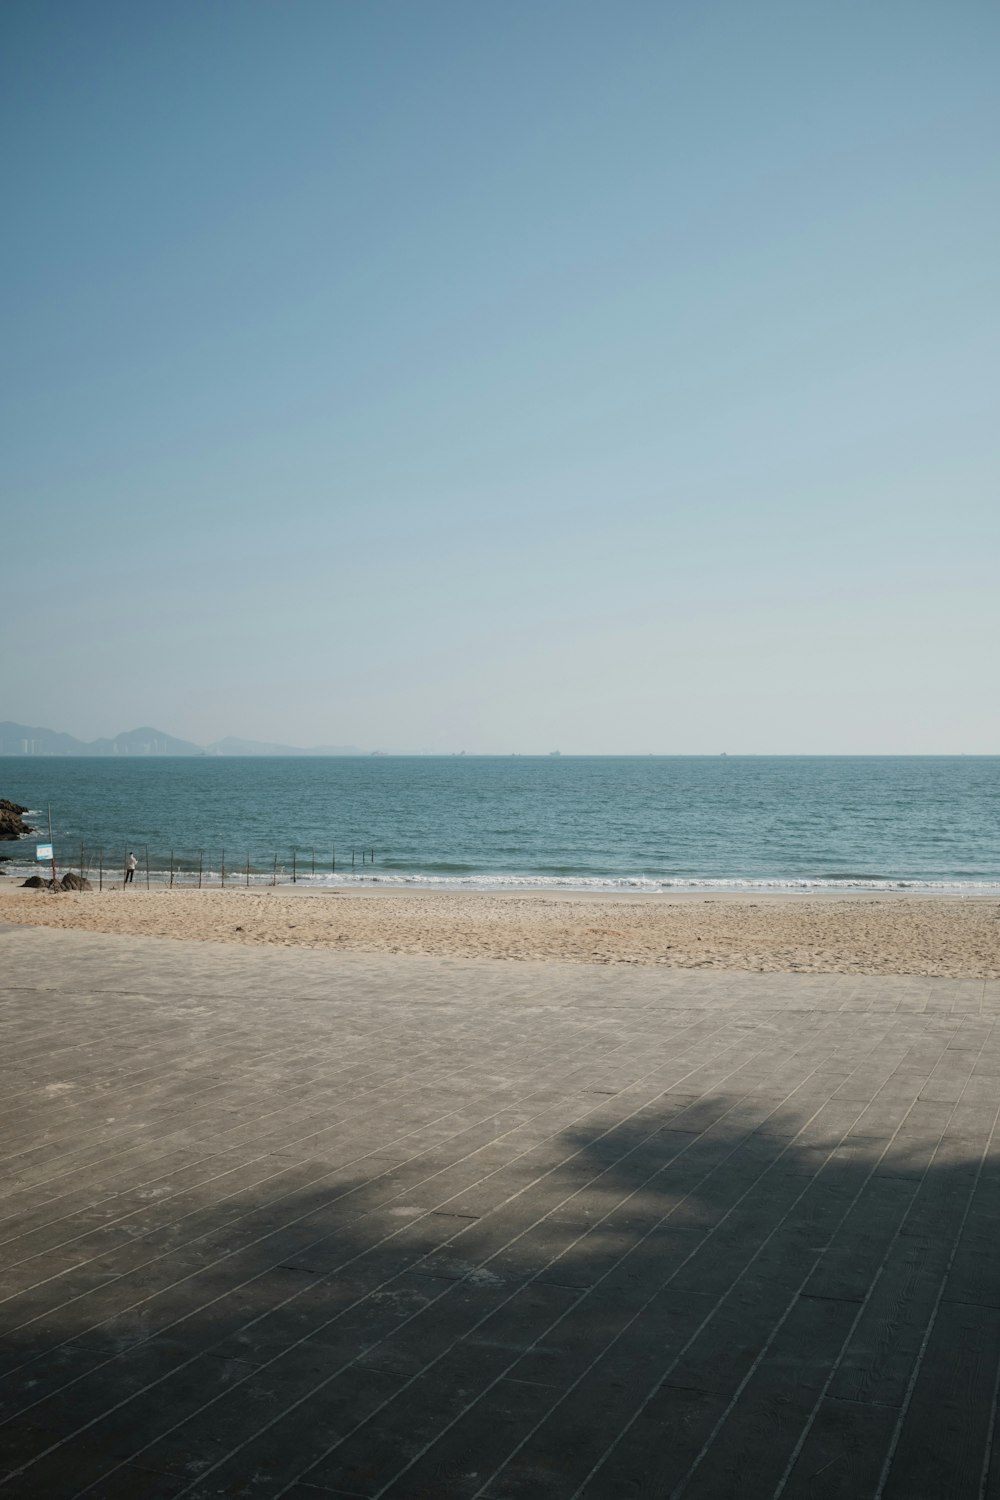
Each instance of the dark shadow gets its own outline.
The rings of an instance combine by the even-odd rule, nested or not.
[[[807,1106],[759,1091],[742,1097],[666,1094],[629,1114],[622,1094],[553,1094],[535,1110],[490,1117],[419,1149],[366,1158],[263,1156],[251,1167],[206,1154],[140,1195],[110,1193],[60,1225],[60,1200],[0,1225],[28,1237],[4,1248],[0,1408],[6,1495],[253,1496],[531,1497],[719,1496],[971,1496],[1000,1478],[988,1465],[1000,1348],[999,1165],[986,1154],[997,1113],[992,1101],[959,1105],[915,1098],[912,1081],[868,1103],[831,1078]]]

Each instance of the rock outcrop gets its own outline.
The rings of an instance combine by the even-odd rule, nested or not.
[[[11,841],[27,837],[36,830],[24,823],[21,815],[29,809],[6,799],[0,799],[0,841]]]
[[[22,886],[27,888],[59,891],[82,890],[92,890],[92,885],[90,880],[73,872],[66,872],[61,879],[57,881],[37,875],[30,876],[22,882]]]

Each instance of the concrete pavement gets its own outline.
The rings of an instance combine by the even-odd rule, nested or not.
[[[0,931],[4,996],[0,1013],[0,1493],[50,1497],[419,1497],[423,1500],[623,1500],[627,1497],[876,1497],[1000,1496],[992,1420],[1000,1368],[1000,1148],[1000,982],[728,973],[261,950],[9,927]]]

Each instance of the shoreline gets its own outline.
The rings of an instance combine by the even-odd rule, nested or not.
[[[942,899],[952,896],[1000,900],[1000,879],[943,879],[936,881],[904,877],[867,878],[805,877],[676,877],[676,882],[641,876],[470,875],[453,877],[424,874],[359,874],[301,873],[294,881],[285,866],[276,880],[265,870],[252,870],[248,886],[242,867],[228,868],[224,886],[218,869],[206,869],[200,886],[197,871],[176,869],[172,878],[168,868],[150,869],[148,883],[142,863],[136,871],[135,886],[152,889],[204,889],[361,894],[447,895],[593,897],[597,899],[652,898],[674,899],[731,896],[737,899],[843,896],[852,897],[895,895]],[[15,865],[0,863],[0,889],[18,885],[34,874],[48,875],[48,864],[29,861]],[[104,890],[123,887],[120,867],[106,866],[103,877]],[[78,859],[57,866],[62,873],[81,871]],[[85,874],[97,887],[98,870],[87,861]]]
[[[68,892],[26,889],[9,878],[0,881],[0,921],[115,934],[349,952],[567,961],[578,963],[773,972],[891,974],[989,979],[1000,977],[1000,900],[996,895],[902,891],[766,891],[696,890],[660,892],[524,891],[441,891],[424,888],[283,886],[208,888],[156,886]]]

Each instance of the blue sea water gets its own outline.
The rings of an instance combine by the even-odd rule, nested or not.
[[[319,882],[658,890],[691,886],[760,888],[926,886],[978,890],[1000,888],[1000,757],[464,757],[223,758],[7,758],[0,760],[0,794],[36,811],[28,820],[45,832],[45,809],[51,805],[58,863],[76,866],[81,843],[91,867],[102,847],[107,865],[116,867],[127,845],[155,870],[174,865],[219,872],[224,858],[231,875],[250,866],[260,879],[290,873]],[[33,843],[0,845],[19,870],[32,867]]]

